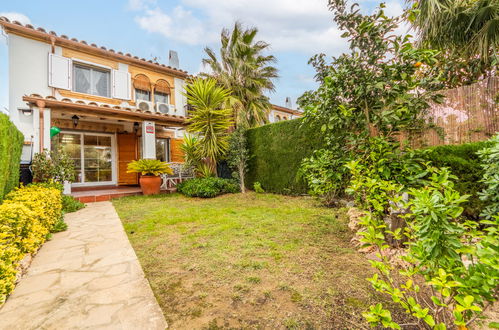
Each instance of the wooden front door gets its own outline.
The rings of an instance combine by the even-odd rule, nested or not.
[[[138,140],[136,134],[132,133],[125,134],[117,134],[118,154],[118,185],[133,185],[138,184],[138,175],[135,173],[127,173],[127,167],[128,163],[138,158],[137,141]]]

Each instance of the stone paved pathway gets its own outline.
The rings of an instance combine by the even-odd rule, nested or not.
[[[51,241],[46,242],[34,259],[26,275],[0,310],[0,329],[165,329],[167,324],[142,270],[114,208],[110,202],[89,203],[86,208],[66,216],[69,230],[54,235]]]

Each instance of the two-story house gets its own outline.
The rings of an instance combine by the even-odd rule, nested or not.
[[[77,178],[72,187],[108,185],[137,185],[137,175],[127,173],[127,164],[132,160],[140,158],[156,158],[166,161],[182,161],[179,147],[182,141],[186,112],[186,99],[182,94],[187,72],[174,67],[162,64],[74,39],[38,28],[10,21],[2,16],[0,23],[7,38],[9,69],[9,114],[12,120],[25,136],[22,161],[29,162],[33,154],[45,149],[60,147],[69,152],[76,165]],[[51,139],[51,130],[60,132]]]

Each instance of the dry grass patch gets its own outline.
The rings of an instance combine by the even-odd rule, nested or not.
[[[301,328],[357,328],[365,326],[361,314],[377,297],[365,279],[372,274],[368,261],[349,246],[350,234],[347,227],[345,210],[320,207],[310,198],[248,193],[221,196],[213,199],[192,199],[177,194],[152,197],[128,197],[113,201],[155,294],[171,327],[175,329],[194,328]]]

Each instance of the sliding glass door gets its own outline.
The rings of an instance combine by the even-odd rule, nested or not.
[[[59,146],[68,153],[75,163],[76,177],[74,184],[77,186],[86,186],[112,184],[116,184],[115,161],[115,157],[114,153],[115,147],[115,135],[91,133],[67,132],[62,132],[54,138],[53,145],[53,149]]]

